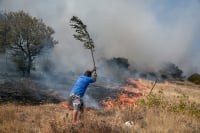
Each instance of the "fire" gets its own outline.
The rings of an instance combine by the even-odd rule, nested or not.
[[[137,100],[142,97],[144,96],[144,92],[145,90],[149,90],[149,88],[148,88],[143,85],[142,84],[143,81],[140,79],[141,80],[128,79],[127,81],[128,85],[120,87],[119,89],[121,90],[121,94],[119,95],[117,99],[104,100],[101,102],[105,107],[106,109],[117,108],[115,107],[120,108],[122,108],[126,106],[134,106]]]
[[[164,85],[168,85],[169,83],[169,82],[165,80],[163,83]]]
[[[145,90],[146,90],[150,89],[148,88],[143,85],[142,84],[143,80],[142,79],[138,79],[138,81],[133,79],[128,79],[127,82],[132,85],[135,85],[136,87],[137,88]]]
[[[72,109],[71,105],[68,103],[70,102],[64,101],[60,103],[60,107],[64,109],[68,109],[68,110]]]
[[[106,100],[102,100],[101,103],[105,108],[106,109],[119,108],[124,109],[122,108],[129,106],[127,107],[134,106],[136,102],[136,101],[146,95],[143,93],[150,90],[149,88],[143,85],[143,84],[145,81],[141,79],[136,80],[132,79],[128,79],[127,81],[127,85],[115,89],[119,89],[121,93],[118,95],[117,99],[112,99],[110,98]],[[60,103],[60,107],[66,109],[72,109],[72,108],[69,103],[65,101]]]

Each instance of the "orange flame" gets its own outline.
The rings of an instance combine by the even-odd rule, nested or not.
[[[64,109],[68,109],[68,110],[72,109],[71,105],[68,103],[70,102],[64,101],[60,103],[60,107]]]
[[[143,97],[146,90],[148,90],[150,89],[142,84],[144,81],[141,79],[136,80],[132,79],[128,79],[127,82],[128,84],[117,89],[120,89],[121,93],[118,97],[117,99],[102,100],[101,103],[105,108],[105,109],[120,108],[124,109],[123,108],[128,106],[129,107],[134,106],[137,100]],[[64,101],[65,102],[61,102],[60,105],[61,108],[68,109],[68,110],[72,109],[71,105],[68,102]]]
[[[118,96],[118,98],[114,100],[115,99],[105,100],[101,101],[102,104],[106,109],[117,108],[115,107],[119,108],[123,108],[125,106],[134,106],[137,100],[142,97],[144,96],[144,92],[143,91],[150,89],[148,88],[143,85],[142,84],[143,81],[141,79],[137,81],[133,79],[128,79],[127,81],[128,85],[127,86],[123,86],[118,89],[120,89],[122,93]]]
[[[169,83],[169,82],[165,80],[163,83],[164,85],[168,85]]]
[[[150,88],[148,88],[143,85],[142,84],[143,81],[144,80],[140,79],[137,81],[133,79],[128,79],[127,82],[132,85],[134,85],[136,86],[136,88],[147,90]]]

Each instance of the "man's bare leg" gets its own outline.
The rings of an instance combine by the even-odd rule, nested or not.
[[[80,111],[80,120],[83,121],[84,121],[84,108],[81,108]]]
[[[78,110],[73,110],[73,113],[72,124],[76,124],[77,120],[78,112]]]

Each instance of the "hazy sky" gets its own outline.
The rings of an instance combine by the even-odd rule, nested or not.
[[[88,30],[94,40],[96,48],[95,57],[97,60],[102,57],[112,58],[113,57],[124,57],[128,58],[130,62],[135,62],[143,67],[151,67],[156,69],[164,61],[169,61],[174,63],[184,70],[185,74],[196,72],[200,72],[200,1],[198,0],[0,0],[0,10],[15,11],[23,10],[33,16],[43,19],[46,24],[54,28],[55,32],[55,39],[59,41],[59,43],[56,47],[53,58],[55,58],[60,65],[59,66],[64,69],[69,68],[75,68],[74,66],[80,68],[84,68],[92,66],[91,61],[91,56],[89,52],[83,48],[81,43],[77,41],[72,37],[73,31],[69,26],[69,20],[74,15],[78,16],[88,27]]]

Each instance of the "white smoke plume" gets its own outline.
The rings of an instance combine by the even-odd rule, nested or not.
[[[88,30],[95,43],[95,56],[96,60],[102,57],[110,58],[115,57],[123,57],[128,58],[130,62],[134,62],[142,67],[150,67],[154,69],[158,68],[163,61],[173,62],[183,70],[185,74],[190,74],[194,72],[200,72],[200,55],[198,50],[200,47],[200,41],[199,37],[200,33],[200,2],[197,0],[181,0],[183,1],[165,0],[161,1],[157,0],[148,0],[150,1],[141,0],[65,0],[0,0],[0,10],[15,11],[23,10],[31,15],[43,19],[46,24],[51,26],[56,30],[55,39],[59,41],[53,54],[54,61],[57,61],[57,66],[60,70],[64,70],[68,69],[82,71],[85,69],[92,68],[92,62],[90,52],[83,48],[82,44],[72,37],[74,31],[70,28],[69,23],[70,18],[74,15],[78,16],[88,27]]]

